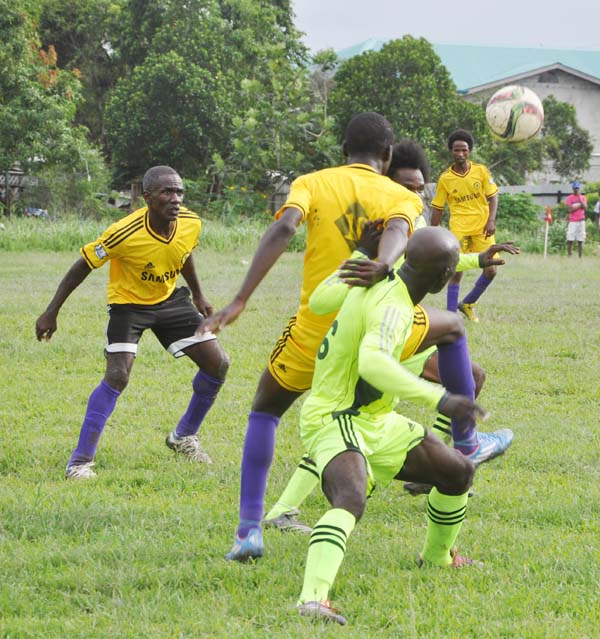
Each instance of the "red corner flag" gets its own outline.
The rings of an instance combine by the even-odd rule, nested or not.
[[[545,220],[548,224],[552,223],[552,210],[550,206],[547,206],[546,209],[546,213]]]

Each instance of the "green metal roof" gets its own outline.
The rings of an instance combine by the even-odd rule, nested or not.
[[[592,77],[600,82],[600,50],[555,49],[453,44],[431,44],[451,75],[459,91],[466,92],[473,88],[523,74],[542,68],[558,64],[568,67],[578,72]],[[369,50],[379,51],[387,41],[374,39],[370,39],[337,52],[338,58],[344,60]]]

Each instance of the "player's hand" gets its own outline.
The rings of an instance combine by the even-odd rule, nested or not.
[[[44,312],[37,320],[35,326],[36,336],[38,341],[49,341],[57,329],[57,322],[55,313]]]
[[[455,394],[447,392],[438,403],[437,410],[448,417],[459,420],[464,420],[468,419],[472,421],[480,420],[484,421],[489,417],[489,413],[481,406],[466,396]]]
[[[212,306],[204,297],[200,295],[193,300],[196,307],[205,319],[206,318],[213,314],[214,310]]]
[[[345,260],[340,269],[339,277],[342,281],[351,286],[370,287],[382,280],[388,275],[389,269],[387,265],[383,263],[371,260],[351,260]]]
[[[488,220],[484,228],[484,235],[485,239],[494,235],[496,229],[495,224],[495,220]]]
[[[245,308],[245,303],[236,299],[227,306],[203,320],[194,333],[200,336],[208,332],[218,333],[227,325],[235,321]]]
[[[379,242],[383,231],[383,218],[372,221],[367,221],[364,225],[359,239],[356,246],[364,251],[371,259],[377,256]]]
[[[514,241],[508,241],[508,242],[492,245],[487,249],[479,254],[479,264],[482,269],[491,266],[505,265],[505,260],[494,257],[496,253],[505,252],[512,255],[519,254],[520,252],[520,248],[514,245]]]

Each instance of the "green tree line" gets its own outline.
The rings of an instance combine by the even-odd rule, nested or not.
[[[292,0],[39,0],[0,0],[0,21],[5,38],[0,57],[0,171],[19,166],[39,178],[56,206],[94,212],[94,193],[128,185],[153,164],[170,164],[195,185],[196,194],[222,199],[232,185],[237,193],[269,193],[275,176],[292,176],[341,161],[340,144],[345,125],[353,113],[370,109],[381,112],[392,122],[398,137],[416,137],[427,149],[435,176],[448,162],[445,140],[451,130],[460,126],[472,130],[477,140],[476,158],[491,165],[499,182],[523,183],[525,175],[550,163],[558,174],[570,177],[587,169],[592,147],[589,134],[578,126],[574,108],[551,97],[545,100],[546,118],[542,135],[526,144],[510,145],[494,140],[485,124],[483,105],[468,102],[460,96],[447,70],[427,40],[408,36],[389,42],[378,52],[368,52],[339,64],[332,50],[319,53],[311,59],[295,26]]]

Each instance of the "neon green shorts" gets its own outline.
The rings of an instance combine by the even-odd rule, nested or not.
[[[314,461],[321,476],[329,462],[343,452],[350,451],[360,452],[366,460],[368,476],[367,494],[371,493],[376,486],[384,486],[390,483],[403,467],[407,453],[424,439],[427,431],[423,426],[399,414],[392,412],[375,420],[347,414],[342,414],[323,422],[306,424],[301,422],[301,436],[309,457]]]

